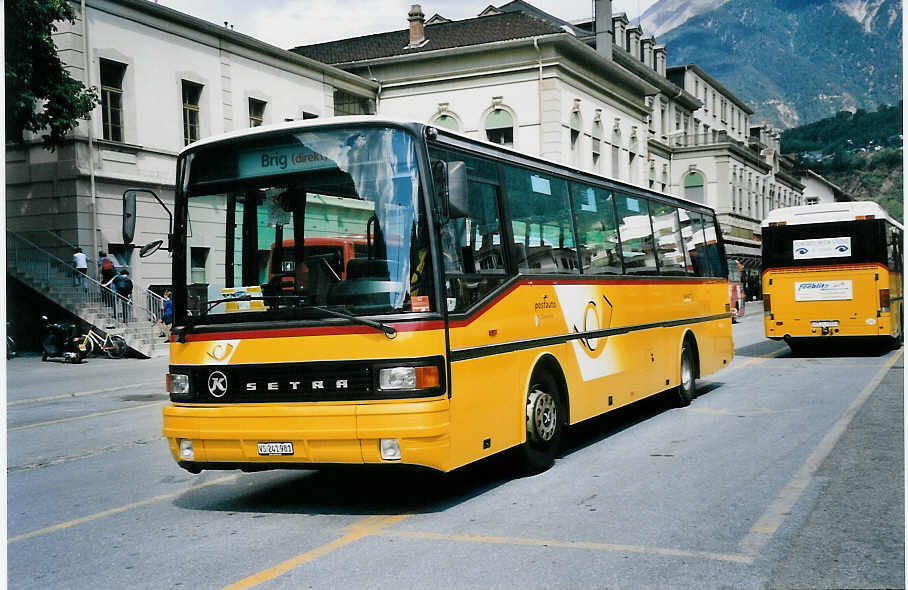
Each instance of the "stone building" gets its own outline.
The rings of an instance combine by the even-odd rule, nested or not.
[[[376,83],[219,26],[144,0],[87,0],[85,19],[78,13],[75,24],[62,23],[54,39],[60,55],[73,77],[100,90],[101,102],[90,121],[83,121],[54,153],[43,149],[39,138],[29,137],[23,145],[6,144],[6,212],[8,229],[22,234],[67,260],[72,246],[79,245],[92,257],[100,249],[114,254],[122,266],[130,267],[138,287],[170,283],[170,267],[166,251],[142,260],[121,242],[122,192],[128,187],[152,188],[167,204],[172,203],[177,153],[191,141],[231,130],[294,119],[341,114],[361,114],[374,109]],[[167,214],[155,201],[141,201],[138,208],[136,244],[167,237]],[[204,236],[192,236],[203,260]]]
[[[173,201],[177,152],[196,139],[247,127],[307,117],[373,112],[377,83],[267,44],[250,37],[144,0],[85,0],[86,12],[83,16],[79,2],[72,3],[78,17],[75,24],[59,23],[54,39],[61,58],[73,77],[99,89],[101,101],[90,121],[84,121],[68,135],[64,144],[52,152],[43,149],[39,137],[26,137],[24,144],[6,144],[6,205],[8,276],[8,303],[11,316],[20,315],[15,328],[23,337],[28,331],[25,324],[38,318],[36,292],[90,323],[104,321],[86,298],[72,299],[72,280],[57,272],[48,280],[39,280],[20,263],[25,259],[33,266],[44,260],[47,268],[59,268],[71,262],[74,247],[81,247],[90,257],[88,274],[95,275],[94,257],[100,249],[114,255],[120,267],[130,269],[134,284],[133,303],[155,315],[156,296],[145,289],[163,290],[171,281],[170,259],[164,249],[143,260],[122,239],[122,193],[129,187],[152,189],[169,206]],[[138,202],[135,244],[167,238],[168,212],[150,197]],[[193,276],[204,281],[212,246],[207,236],[198,231],[190,239]]]

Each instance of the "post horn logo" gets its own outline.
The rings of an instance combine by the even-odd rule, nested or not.
[[[605,295],[602,295],[603,301],[598,306],[595,300],[590,300],[586,305],[583,316],[583,326],[581,331],[574,325],[574,332],[584,334],[610,328],[612,313],[612,305]],[[604,350],[605,346],[606,338],[584,336],[580,339],[583,344],[583,349],[587,356],[591,358],[598,358]]]

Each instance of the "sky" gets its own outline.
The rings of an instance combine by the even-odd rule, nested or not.
[[[266,2],[250,2],[246,0],[155,0],[160,4],[217,24],[229,23],[235,30],[284,49],[316,43],[408,28],[407,15],[412,4],[420,3],[427,19],[436,13],[453,20],[476,17],[489,4],[500,5],[508,0],[345,0],[341,1],[285,0],[270,0]],[[528,0],[535,6],[553,15],[569,21],[592,16],[594,0]],[[625,12],[632,22],[657,0],[613,0],[613,12]]]

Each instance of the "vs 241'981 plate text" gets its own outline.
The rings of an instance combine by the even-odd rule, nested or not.
[[[261,442],[257,444],[259,456],[288,455],[294,455],[293,442]]]

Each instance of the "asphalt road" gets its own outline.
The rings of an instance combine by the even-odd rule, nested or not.
[[[792,356],[785,345],[763,339],[759,310],[749,306],[749,315],[734,328],[737,357],[731,366],[699,383],[698,395],[689,408],[673,409],[663,399],[652,399],[573,428],[554,468],[536,477],[514,477],[505,456],[443,476],[396,471],[352,470],[188,474],[174,465],[160,432],[166,359],[92,359],[80,366],[41,362],[37,357],[16,358],[8,363],[7,402],[8,583],[10,588],[434,588],[787,588],[904,587],[903,351],[832,349],[809,356]]]

